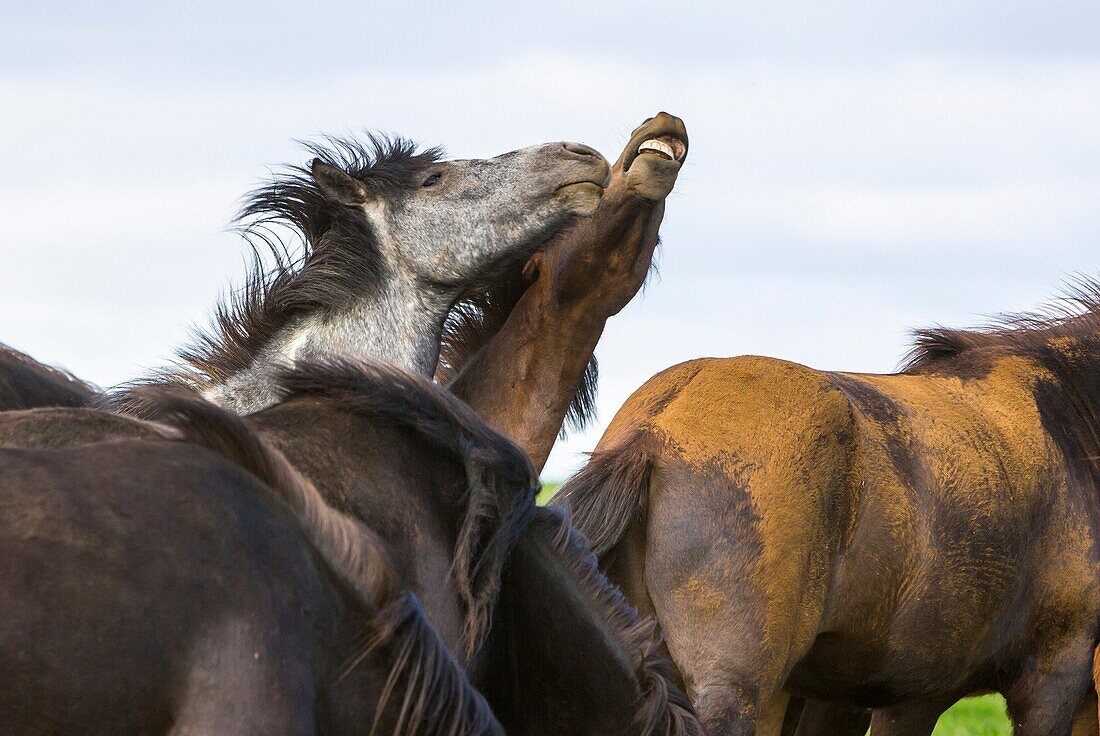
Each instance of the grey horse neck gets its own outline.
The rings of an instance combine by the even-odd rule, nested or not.
[[[340,358],[382,360],[412,371],[427,375],[434,373],[438,355],[442,327],[452,301],[436,293],[429,293],[416,283],[404,279],[389,282],[370,297],[341,312],[319,312],[299,316],[279,331],[271,343],[258,353],[247,368],[225,379],[210,382],[203,392],[206,399],[239,413],[250,413],[269,406],[278,400],[275,378],[281,370],[301,359]]]

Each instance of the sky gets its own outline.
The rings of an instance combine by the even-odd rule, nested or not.
[[[1040,307],[1073,275],[1100,272],[1100,2],[959,2],[485,3],[229,3],[200,0],[188,3],[26,3],[4,8],[0,32],[0,212],[0,340],[106,387],[164,363],[245,269],[244,245],[226,229],[242,195],[264,179],[273,166],[306,160],[295,139],[368,130],[402,134],[461,158],[490,156],[536,142],[577,139],[615,159],[635,125],[661,109],[683,117],[691,135],[691,153],[667,206],[659,276],[609,326],[596,352],[602,364],[598,422],[556,447],[543,477],[558,481],[577,468],[631,392],[662,368],[699,356],[772,355],[822,369],[894,371],[916,326],[980,324],[996,314]]]

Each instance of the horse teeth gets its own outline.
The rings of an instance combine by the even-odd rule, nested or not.
[[[645,141],[638,147],[637,152],[639,154],[649,151],[659,154],[672,161],[675,158],[673,149],[669,144],[657,139],[650,139]]]

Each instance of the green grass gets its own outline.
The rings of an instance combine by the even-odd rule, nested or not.
[[[1010,722],[1006,714],[1005,703],[1000,695],[988,695],[960,700],[941,717],[932,736],[1008,736],[1012,733]]]
[[[1011,732],[1010,722],[1006,714],[1005,703],[1000,695],[987,695],[978,697],[963,699],[942,715],[932,736],[1010,736]],[[545,482],[537,500],[539,504],[546,504],[558,489],[561,483]]]
[[[537,503],[540,505],[546,505],[559,488],[561,484],[552,482],[544,482],[540,493],[537,498]]]

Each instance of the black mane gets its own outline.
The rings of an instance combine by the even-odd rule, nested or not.
[[[194,344],[179,353],[184,382],[200,387],[225,379],[247,367],[255,355],[287,321],[302,313],[322,309],[339,309],[369,293],[381,277],[383,266],[373,230],[363,212],[327,196],[316,184],[308,166],[290,166],[273,175],[272,181],[247,195],[237,218],[238,230],[253,251],[252,267],[243,287],[217,308],[211,330],[198,332]],[[415,143],[402,138],[368,134],[366,141],[347,138],[326,137],[322,142],[302,142],[307,152],[324,163],[348,172],[381,198],[393,199],[419,186],[423,172],[443,155],[438,147],[419,152]],[[274,267],[265,266],[263,255],[274,261]]]
[[[428,378],[381,362],[359,362],[334,359],[323,363],[301,362],[283,372],[278,381],[281,401],[299,397],[322,398],[347,411],[412,431],[464,465],[467,481],[465,507],[454,554],[454,580],[465,607],[464,637],[467,657],[474,655],[486,636],[499,590],[503,567],[519,534],[526,528],[534,511],[539,481],[527,455],[503,435],[490,428],[473,410]]]
[[[914,346],[904,359],[900,370],[905,373],[948,372],[971,372],[974,367],[987,364],[990,358],[1011,355],[1030,357],[1046,361],[1048,351],[1064,349],[1070,345],[1100,351],[1100,279],[1080,277],[1072,282],[1062,297],[1038,312],[1003,315],[988,326],[967,330],[937,327],[914,330]]]

